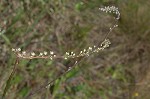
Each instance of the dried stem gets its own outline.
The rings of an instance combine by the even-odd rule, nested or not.
[[[9,89],[10,83],[16,70],[16,68],[19,63],[19,58],[17,57],[14,64],[12,71],[6,83],[6,85],[4,89],[4,91],[2,95],[2,99],[4,99],[7,91]]]

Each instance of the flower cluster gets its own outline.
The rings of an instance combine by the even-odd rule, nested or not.
[[[92,52],[95,47],[96,46],[92,47],[88,47],[88,49],[81,50],[78,54],[76,54],[73,52],[68,53],[70,52],[66,52],[65,56],[64,54],[65,58],[65,59],[72,58],[85,56],[89,56],[91,52]]]
[[[108,7],[100,8],[99,7],[100,10],[106,12],[106,13],[110,12],[108,13],[113,13],[117,15],[117,19],[116,17],[117,20],[120,19],[120,13],[117,7],[113,6],[109,7],[111,6],[106,6]]]
[[[94,46],[92,47],[88,47],[88,48],[81,51],[77,54],[76,53],[72,51],[73,52],[66,52],[64,55],[60,56],[57,55],[52,51],[47,52],[47,51],[42,52],[38,53],[33,52],[27,53],[26,51],[22,51],[21,48],[14,49],[13,47],[12,51],[18,56],[16,57],[30,59],[39,58],[43,58],[48,59],[48,58],[52,60],[52,59],[57,58],[62,58],[66,60],[66,59],[70,58],[74,58],[79,57],[88,56],[92,53],[99,52],[100,50],[104,50],[105,48],[109,47],[110,43],[111,44],[109,40],[107,39],[105,39],[101,44],[101,46],[99,47]]]
[[[12,48],[12,51],[18,56],[16,57],[29,59],[40,58],[46,58],[47,59],[48,58],[52,60],[52,59],[56,57],[56,56],[53,51],[50,51],[49,53],[46,51],[38,53],[33,52],[27,53],[26,51],[22,51],[21,48],[17,48],[17,49]]]

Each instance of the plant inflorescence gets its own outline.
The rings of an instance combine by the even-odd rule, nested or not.
[[[54,51],[48,51],[50,52],[45,51],[37,53],[33,52],[29,52],[27,53],[26,51],[22,51],[21,48],[14,49],[14,47],[12,50],[16,55],[18,58],[31,59],[40,58],[44,59],[48,59],[52,60],[58,58],[62,58],[66,60],[72,58],[74,58],[86,56],[90,56],[91,53],[95,53],[105,49],[106,48],[110,46],[111,42],[110,43],[109,39],[105,39],[101,44],[101,45],[100,47],[92,46],[94,47],[89,47],[86,49],[84,49],[78,53],[72,52],[74,51],[68,52],[67,51],[64,55],[60,56],[55,54]]]
[[[92,53],[95,53],[105,49],[105,48],[110,47],[108,46],[112,43],[107,38],[110,32],[116,27],[118,27],[117,23],[116,23],[111,27],[110,26],[110,30],[106,35],[106,36],[101,44],[102,45],[95,46],[95,45],[82,50],[78,53],[76,53],[72,51],[70,52],[66,51],[66,53],[64,55],[60,56],[56,55],[54,51],[48,51],[50,52],[45,51],[37,53],[33,52],[28,52],[24,51],[20,48],[12,48],[12,50],[15,54],[17,57],[26,59],[30,59],[41,58],[46,59],[48,58],[52,60],[56,58],[61,58],[66,59],[79,57],[88,56]],[[117,15],[116,18],[115,16],[116,22],[121,18],[120,17],[120,13],[117,7],[113,6],[108,6],[103,8],[98,8],[102,11],[108,13],[113,13]]]
[[[95,53],[97,53],[109,47],[111,43],[109,39],[108,40],[108,35],[111,33],[114,28],[118,27],[117,22],[120,18],[120,13],[117,7],[113,6],[109,6],[100,8],[98,8],[102,11],[108,13],[112,13],[116,15],[115,19],[116,23],[111,27],[110,28],[104,39],[101,43],[96,46],[97,45],[91,46],[89,47],[80,51],[78,52],[80,53],[76,53],[72,51],[71,52],[67,51],[62,56],[58,55],[53,51],[46,51],[35,53],[37,52],[31,51],[33,52],[28,52],[24,50],[23,50],[20,48],[12,48],[12,50],[16,56],[16,62],[14,66],[14,68],[12,72],[13,72],[15,71],[15,68],[18,63],[20,58],[25,59],[47,59],[54,60],[58,58],[60,58],[66,60],[73,58],[83,57],[82,58],[82,59],[78,61],[76,61],[70,68],[69,66],[66,72],[65,72],[61,75],[60,75],[53,80],[42,86],[42,88],[47,88],[59,78],[67,73],[80,63],[82,60],[83,59]],[[41,90],[41,88],[37,90],[32,93],[29,94],[28,97]],[[7,91],[6,87],[8,86],[6,83],[6,86],[4,90],[3,96],[5,96],[5,95]],[[14,73],[11,73],[11,74],[7,82],[10,81],[13,74]]]

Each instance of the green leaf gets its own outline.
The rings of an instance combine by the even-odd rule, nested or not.
[[[29,90],[29,88],[28,87],[24,87],[19,93],[22,97],[26,96]]]
[[[75,5],[75,9],[79,11],[81,11],[83,8],[84,3],[83,2],[79,2]]]
[[[14,77],[11,82],[11,84],[15,84],[20,83],[23,79],[21,75],[18,75],[14,76]]]

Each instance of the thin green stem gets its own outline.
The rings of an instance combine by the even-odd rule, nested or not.
[[[19,58],[17,57],[15,61],[15,63],[13,67],[12,71],[6,83],[6,85],[3,92],[2,97],[2,99],[4,99],[9,88],[10,84],[11,81],[16,70],[17,65],[19,62]]]

